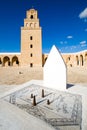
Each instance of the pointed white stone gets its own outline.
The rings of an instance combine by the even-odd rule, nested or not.
[[[56,47],[54,46],[56,45],[54,45],[51,50],[44,66],[44,76],[43,74],[44,82],[44,86],[54,89],[61,90],[65,90],[66,88],[66,66],[62,57],[60,53]]]

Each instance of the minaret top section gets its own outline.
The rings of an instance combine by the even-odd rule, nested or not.
[[[37,15],[37,11],[35,9],[31,9],[27,11],[27,18],[33,20],[38,18]]]
[[[21,28],[24,29],[40,29],[38,15],[37,10],[33,9],[31,9],[27,11],[26,14],[26,18],[24,20],[24,27]]]

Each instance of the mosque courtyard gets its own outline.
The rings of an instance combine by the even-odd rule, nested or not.
[[[13,84],[12,80],[12,75],[10,78],[11,78],[8,82],[8,85],[3,81],[4,83],[0,85],[0,129],[2,130],[6,130],[8,127],[8,130],[26,130],[32,129],[35,130],[45,130],[43,129],[50,130],[86,130],[87,128],[87,104],[86,100],[87,96],[87,92],[86,81],[83,83],[68,83],[66,91],[63,91],[55,90],[47,88],[43,85],[43,81],[42,79],[36,80],[32,80],[25,83],[21,83],[22,78],[25,77],[26,79],[25,74],[28,73],[29,75],[29,70],[25,68],[23,72],[23,68],[21,69],[14,68],[14,70],[16,69],[17,71],[9,71],[8,75],[12,74],[14,72],[14,80],[19,83],[18,84]],[[16,79],[16,72],[18,77],[19,75],[19,82]],[[38,74],[42,73],[42,71],[38,70],[37,71]],[[31,74],[36,72],[33,68]],[[69,74],[69,75],[74,73],[74,71],[71,72],[67,74]],[[10,82],[11,83],[12,81],[12,85],[9,85]],[[41,76],[37,78],[43,78]],[[42,91],[42,90],[44,90],[44,95]],[[35,103],[34,100],[34,95],[35,97]],[[5,69],[7,70],[11,69],[10,67],[9,69]],[[82,73],[83,69],[81,69]],[[9,78],[10,77],[6,76],[7,77]],[[6,78],[3,79],[6,80]],[[21,72],[20,74],[18,73]]]

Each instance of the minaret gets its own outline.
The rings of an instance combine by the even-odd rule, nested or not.
[[[39,21],[37,11],[35,9],[31,9],[27,11],[26,14],[26,18],[24,20],[24,27],[21,27],[21,66],[25,65],[29,65],[31,67],[42,67],[42,30],[39,24]]]

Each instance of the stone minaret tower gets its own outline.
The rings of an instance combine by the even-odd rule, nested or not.
[[[39,20],[38,18],[37,11],[35,9],[31,9],[27,11],[26,14],[26,18],[24,20],[24,27],[21,27],[21,63],[22,67],[24,65],[29,65],[31,67],[42,67],[42,30],[39,24]]]

